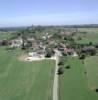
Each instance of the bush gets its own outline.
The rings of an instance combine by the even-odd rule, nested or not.
[[[97,94],[98,93],[98,89],[96,89]]]
[[[61,60],[58,64],[59,66],[64,65],[64,62],[62,61]]]
[[[63,67],[59,67],[58,71],[58,75],[62,75],[64,72],[64,68]]]
[[[54,51],[52,49],[48,49],[47,48],[45,57],[49,58],[53,56],[54,55]]]
[[[48,53],[44,56],[47,58],[51,58],[51,54],[49,53]]]
[[[68,65],[64,68],[69,69],[70,69],[70,65]]]
[[[85,54],[81,54],[79,58],[80,60],[84,60],[86,58]]]

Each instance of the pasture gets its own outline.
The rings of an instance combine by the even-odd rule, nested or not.
[[[68,59],[65,63],[69,64],[70,65],[70,69],[65,69],[65,70],[64,74],[59,77],[60,82],[59,83],[60,87],[59,90],[59,94],[60,98],[58,99],[63,100],[98,100],[98,93],[95,92],[88,88],[88,79],[85,73],[86,70],[84,66],[80,60],[77,59],[79,58],[68,58]]]
[[[38,61],[32,62],[24,62],[20,61],[17,59],[18,57],[21,53],[21,51],[17,50],[13,51],[7,51],[6,52],[5,47],[0,47],[0,100],[52,100],[52,90],[53,80],[55,64],[55,61],[49,60]],[[17,53],[15,52],[17,51]]]
[[[94,91],[97,87],[98,89],[98,56],[92,56],[94,57],[90,57],[86,58],[85,63],[85,67],[87,71],[88,84],[89,88],[93,89]]]

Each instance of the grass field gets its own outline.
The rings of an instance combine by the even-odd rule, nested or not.
[[[3,50],[5,49],[0,47],[0,100],[52,100],[52,88],[53,80],[55,61],[45,60],[37,62],[24,62],[18,61],[17,56],[21,54],[20,53],[16,53],[16,51],[10,52]]]
[[[94,89],[98,88],[98,56],[92,56],[94,57],[90,57],[86,58],[85,62],[85,66],[87,71],[88,83],[89,87],[93,89]]]
[[[79,30],[79,34],[78,32],[74,37],[74,39],[75,39],[77,43],[83,44],[87,43],[87,45],[90,41],[91,42],[94,44],[98,43],[98,28],[94,29],[94,28],[85,29],[87,28],[83,29],[85,28],[81,29],[83,28],[77,30]],[[81,40],[78,40],[78,38],[80,38],[81,36]],[[86,33],[80,33],[82,32],[88,32]]]
[[[85,68],[83,64],[76,58],[69,58],[67,62],[66,63],[70,64],[71,68],[69,69],[65,69],[65,71],[63,75],[61,76],[60,77],[60,84],[59,82],[60,88],[60,92],[59,90],[60,94],[60,100],[98,100],[98,93],[95,92],[88,88],[87,76],[86,75],[84,72],[85,72]]]
[[[98,28],[78,28],[78,31],[81,32],[95,32],[96,33],[97,32],[98,34]]]
[[[90,42],[92,42],[94,44],[98,43],[98,33],[90,33],[82,34],[84,33],[80,33],[76,35],[75,38],[76,42],[82,44],[88,43],[87,44]],[[83,38],[80,40],[78,40],[79,37]]]
[[[8,38],[12,37],[11,33],[9,32],[0,32],[0,39],[10,39]]]

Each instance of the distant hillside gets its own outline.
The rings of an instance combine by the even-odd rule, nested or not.
[[[33,27],[38,28],[42,28],[40,29],[47,28],[98,28],[98,24],[84,24],[82,25],[58,25],[52,26],[54,25],[48,26],[39,26],[41,25],[35,26],[29,26],[30,29],[31,28],[35,28]],[[18,30],[23,30],[27,28],[28,26],[24,26],[22,27],[4,27],[0,28],[0,31],[18,31],[16,30],[20,31]]]
[[[26,27],[2,27],[1,29],[0,27],[0,31],[14,31],[26,29]]]

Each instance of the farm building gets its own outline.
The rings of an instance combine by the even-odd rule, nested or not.
[[[11,47],[20,47],[21,46],[23,42],[22,39],[15,39],[10,41],[11,45]]]

